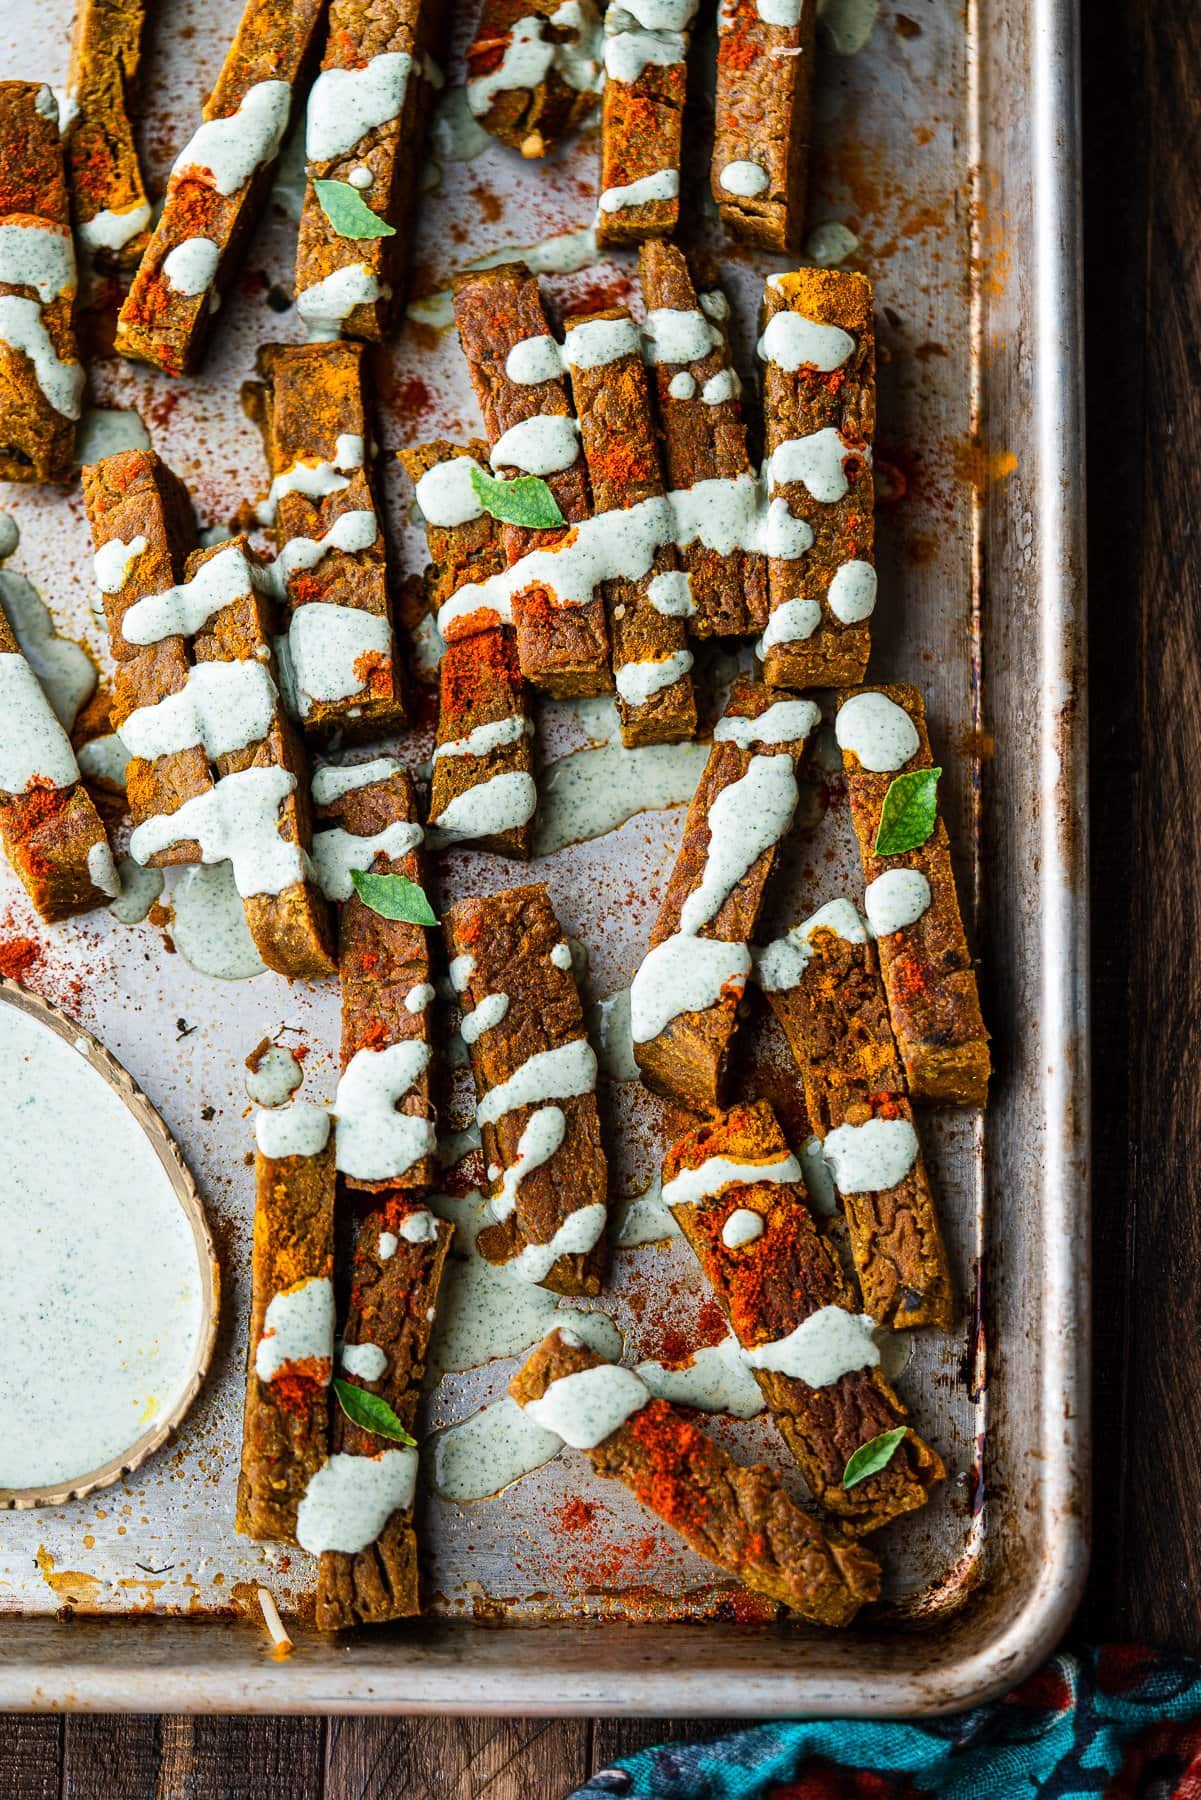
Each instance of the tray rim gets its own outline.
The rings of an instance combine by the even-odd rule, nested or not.
[[[1074,1242],[1077,1257],[1048,1284],[1058,1326],[1043,1347],[1038,1403],[1045,1432],[1039,1503],[1048,1554],[1010,1619],[969,1654],[939,1663],[939,1632],[900,1639],[908,1665],[869,1674],[854,1661],[856,1643],[833,1644],[828,1673],[791,1669],[785,1656],[764,1667],[719,1652],[748,1642],[742,1630],[708,1625],[491,1628],[439,1621],[405,1641],[386,1635],[348,1649],[297,1630],[298,1656],[274,1662],[245,1622],[176,1619],[76,1621],[68,1644],[53,1619],[0,1621],[0,1709],[20,1710],[724,1717],[899,1716],[959,1711],[1009,1689],[1054,1648],[1075,1611],[1088,1569],[1089,1419],[1089,1107],[1086,749],[1083,509],[1084,505],[1079,157],[1079,21],[1073,0],[1031,0],[1025,12],[1030,100],[1033,395],[1040,460],[1038,525],[1042,549],[1032,587],[1041,627],[1042,676],[1035,720],[1040,774],[1040,1010],[1056,1052],[1043,1089],[1047,1115],[1060,1123],[1044,1143],[1043,1224],[1046,1236]],[[716,1653],[687,1666],[683,1646],[700,1631]],[[592,1638],[609,1653],[588,1667],[573,1653]],[[102,1632],[104,1656],[84,1653]],[[980,0],[968,0],[978,26]]]

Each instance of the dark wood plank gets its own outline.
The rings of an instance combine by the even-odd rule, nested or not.
[[[188,1728],[190,1735],[188,1785],[180,1789],[181,1800],[320,1800],[323,1794],[327,1720],[312,1717],[234,1718],[197,1717],[190,1720],[164,1721]],[[161,1790],[157,1800],[165,1800],[165,1792],[174,1796],[174,1789]]]
[[[160,1766],[163,1756],[163,1728],[171,1721],[144,1716],[75,1715],[64,1720],[62,1790],[63,1800],[109,1800],[117,1792],[124,1800],[156,1800]]]
[[[1197,845],[1201,838],[1201,584],[1194,471],[1201,461],[1201,271],[1196,166],[1201,140],[1201,18],[1187,0],[1162,0],[1155,8],[1131,2],[1097,12],[1087,95],[1094,110],[1110,82],[1108,157],[1093,123],[1089,143],[1102,151],[1085,176],[1093,198],[1090,295],[1093,421],[1090,455],[1094,623],[1093,746],[1109,784],[1094,786],[1098,1089],[1097,1228],[1099,1243],[1124,1244],[1125,1333],[1118,1346],[1125,1381],[1121,1409],[1104,1350],[1098,1363],[1099,1543],[1117,1545],[1117,1580],[1110,1556],[1099,1557],[1094,1592],[1112,1592],[1112,1605],[1092,1610],[1093,1629],[1191,1649],[1201,1647],[1196,1595],[1201,1575],[1201,1513],[1195,1473],[1195,1397],[1201,1382],[1201,1217],[1197,1205],[1197,1162],[1201,1136],[1201,1039],[1196,1026],[1201,979]],[[1114,1282],[1103,1275],[1096,1314],[1099,1345],[1113,1330]],[[1129,1142],[1120,1140],[1118,1056],[1129,1066]],[[1123,757],[1105,736],[1124,732],[1139,749],[1132,791]],[[1123,964],[1129,972],[1128,1043],[1121,1044]],[[1128,654],[1132,613],[1138,621],[1138,659]],[[1130,731],[1124,697],[1135,695],[1138,724]],[[1115,1520],[1110,1487],[1115,1463],[1121,1480]],[[1123,1220],[1119,1191],[1125,1170],[1129,1207]],[[1129,918],[1115,889],[1128,891]],[[1113,219],[1114,193],[1126,207]]]
[[[63,1721],[56,1717],[38,1717],[23,1715],[0,1715],[0,1791],[7,1800],[58,1800],[60,1785],[62,1730]]]
[[[321,1800],[323,1790],[325,1720],[301,1718],[80,1716],[66,1719],[61,1800],[178,1800]]]
[[[1127,1396],[1132,1251],[1138,1202],[1130,1161],[1132,1120],[1141,1073],[1136,1050],[1145,1017],[1132,1002],[1133,897],[1146,878],[1136,875],[1133,856],[1140,762],[1139,612],[1158,603],[1144,588],[1143,545],[1145,427],[1144,333],[1146,324],[1149,103],[1145,46],[1149,0],[1119,0],[1110,6],[1082,8],[1087,438],[1089,489],[1090,693],[1094,1195],[1094,1438],[1094,1542],[1110,1548],[1096,1563],[1077,1629],[1094,1639],[1131,1630],[1129,1601],[1144,1580],[1139,1544],[1128,1543],[1121,1528],[1125,1476],[1141,1455],[1146,1395]],[[1145,494],[1149,516],[1158,502],[1153,486]],[[1143,1111],[1143,1131],[1155,1132],[1153,1116]]]
[[[588,1725],[586,1721],[487,1719],[369,1719],[330,1719],[326,1766],[325,1800],[427,1800],[558,1800],[583,1780],[587,1771]]]

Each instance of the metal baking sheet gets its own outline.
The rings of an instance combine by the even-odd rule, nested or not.
[[[1086,1564],[1088,1231],[1083,658],[1075,18],[1066,0],[882,1],[864,48],[846,54],[871,22],[873,0],[828,0],[823,19],[810,219],[876,281],[881,352],[879,566],[872,677],[919,681],[926,695],[969,930],[977,946],[998,1071],[986,1119],[926,1112],[920,1126],[946,1221],[963,1310],[951,1337],[917,1341],[899,1387],[950,1469],[944,1494],[926,1513],[883,1534],[889,1616],[836,1635],[756,1624],[711,1571],[566,1456],[481,1506],[423,1502],[433,1611],[421,1623],[329,1641],[298,1626],[296,1654],[278,1663],[244,1613],[260,1580],[288,1607],[312,1585],[307,1558],[250,1544],[233,1534],[252,1192],[245,1055],[281,1027],[307,1046],[304,1094],[329,1097],[336,1053],[337,992],[266,976],[232,983],[197,975],[151,923],[126,928],[103,913],[51,932],[38,927],[9,871],[0,870],[0,943],[33,940],[22,978],[84,1020],[126,1065],[176,1134],[207,1202],[223,1265],[225,1310],[213,1376],[175,1442],[127,1482],[72,1507],[0,1517],[0,1707],[165,1710],[395,1710],[710,1714],[902,1713],[963,1706],[1007,1685],[1056,1641],[1077,1599]],[[392,542],[404,571],[424,561],[405,483],[386,453],[410,440],[478,428],[444,291],[454,269],[477,257],[521,249],[561,305],[601,304],[629,293],[630,259],[600,259],[589,239],[597,146],[594,130],[535,167],[463,131],[453,88],[434,142],[406,328],[379,359],[380,431]],[[108,358],[92,365],[93,402],[138,411],[156,447],[191,485],[203,524],[220,524],[266,485],[259,444],[236,399],[260,342],[300,336],[289,294],[297,189],[282,182],[199,378],[176,383]],[[663,808],[538,861],[568,931],[588,948],[588,998],[620,990],[638,962],[683,816]],[[142,138],[151,186],[161,188],[237,20],[237,0],[156,7]],[[11,562],[104,667],[79,490],[2,495],[23,534]],[[603,1297],[633,1358],[698,1328],[704,1294],[679,1244],[618,1253]],[[848,822],[833,780],[814,789],[774,907],[783,922],[858,880]],[[13,0],[0,23],[7,72],[63,83],[70,0]],[[653,1168],[659,1105],[627,1082],[604,1086],[617,1196],[643,1187]],[[603,770],[604,708],[543,704],[538,736],[543,765]],[[689,221],[720,258],[748,378],[758,289],[780,260],[724,245],[712,217]],[[430,1427],[463,1418],[504,1387],[513,1358],[444,1381],[429,1403]],[[444,859],[443,898],[521,878],[517,867],[463,852]],[[719,1420],[713,1429],[740,1455],[787,1462],[768,1424]],[[770,1092],[788,1083],[770,1033],[757,1035],[754,1064]],[[596,1525],[583,1537],[567,1530],[567,1500],[596,1502]],[[450,80],[460,82],[468,19],[460,18]],[[420,732],[401,747],[415,767],[430,749]],[[684,187],[698,205],[704,162],[695,159]],[[730,671],[710,657],[707,692]]]

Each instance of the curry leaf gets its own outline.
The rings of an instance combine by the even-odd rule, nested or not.
[[[370,239],[395,235],[395,228],[368,206],[358,191],[348,183],[327,179],[314,179],[313,187],[322,210],[337,234],[346,239]]]
[[[383,918],[431,927],[439,922],[422,887],[403,875],[374,873],[352,870],[350,878],[355,891],[368,908]]]
[[[886,793],[874,848],[876,855],[891,856],[918,848],[927,842],[933,831],[937,816],[937,784],[942,772],[940,766],[903,773],[894,779]]]
[[[852,1455],[846,1465],[843,1478],[843,1488],[848,1489],[885,1468],[907,1434],[907,1427],[901,1426],[878,1435],[860,1446]]]
[[[470,470],[471,487],[484,509],[496,519],[533,529],[545,529],[565,524],[564,518],[555,497],[545,481],[536,476],[519,476],[509,480],[498,479],[476,466]]]
[[[382,1397],[343,1379],[335,1378],[333,1384],[336,1397],[343,1412],[352,1422],[367,1432],[415,1447],[416,1441],[406,1430],[391,1407]]]

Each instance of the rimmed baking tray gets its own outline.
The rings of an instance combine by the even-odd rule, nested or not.
[[[926,1114],[924,1131],[966,1306],[954,1339],[918,1345],[901,1387],[953,1471],[943,1502],[887,1537],[891,1614],[838,1636],[738,1622],[729,1592],[652,1531],[636,1577],[625,1557],[646,1516],[598,1492],[608,1535],[584,1545],[564,1539],[564,1507],[587,1476],[563,1459],[480,1508],[427,1507],[434,1617],[418,1625],[326,1642],[298,1626],[296,1655],[277,1663],[242,1612],[263,1580],[285,1605],[309,1585],[302,1557],[269,1556],[233,1537],[250,1199],[243,1057],[282,1026],[307,1042],[306,1094],[328,1094],[336,1035],[336,995],[263,977],[233,986],[195,975],[149,925],[124,929],[104,916],[40,934],[7,873],[0,888],[0,941],[31,940],[23,977],[98,1032],[159,1108],[196,1174],[212,1219],[229,1296],[213,1374],[177,1441],[130,1480],[79,1507],[0,1518],[0,1707],[214,1711],[369,1710],[714,1714],[903,1713],[962,1707],[1008,1685],[1052,1646],[1070,1617],[1085,1573],[1088,1478],[1088,1127],[1084,660],[1075,16],[1064,0],[887,1],[862,52],[821,57],[812,223],[840,223],[861,241],[853,261],[876,278],[881,341],[881,592],[872,675],[922,683],[944,767],[944,798],[998,1055],[993,1103],[984,1121]],[[534,169],[464,136],[442,127],[438,191],[424,206],[410,321],[379,363],[383,446],[476,424],[444,305],[448,274],[472,256],[532,245],[556,300],[577,306],[623,293],[622,265],[589,266],[595,139],[588,137]],[[108,361],[93,370],[100,403],[139,409],[158,448],[192,485],[205,523],[222,520],[263,483],[259,449],[234,400],[260,342],[299,335],[286,301],[295,231],[286,198],[258,238],[202,376],[179,385]],[[540,864],[569,931],[588,945],[590,998],[628,981],[679,832],[679,812],[651,812]],[[158,186],[217,70],[237,0],[198,10],[174,0],[157,9],[144,144]],[[24,533],[14,562],[52,604],[61,628],[102,646],[89,616],[90,558],[79,496],[4,495]],[[631,1352],[644,1355],[664,1293],[696,1310],[703,1300],[680,1246],[619,1256],[611,1301]],[[6,69],[62,82],[68,0],[10,8],[0,32]],[[633,1090],[611,1090],[617,1182],[640,1187],[652,1165],[656,1113]],[[783,913],[818,903],[853,865],[818,834],[793,857]],[[743,365],[749,372],[755,291],[776,260],[724,252]],[[433,1423],[462,1418],[504,1385],[507,1362],[449,1382],[433,1404]],[[590,722],[577,709],[543,709],[543,760],[587,750]],[[514,878],[507,866],[459,854],[447,860],[443,897]],[[404,568],[422,561],[402,479],[388,475],[389,523]],[[780,1457],[769,1426],[715,1426],[741,1454]]]

